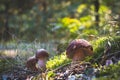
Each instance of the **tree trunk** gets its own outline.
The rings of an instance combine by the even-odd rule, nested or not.
[[[4,41],[8,41],[10,39],[9,28],[8,22],[9,18],[9,16],[8,12],[9,8],[8,4],[5,4],[6,8],[5,10],[5,14],[4,27],[3,39]]]
[[[93,4],[94,2],[95,12],[95,23],[96,27],[100,27],[99,26],[99,20],[100,22],[99,15],[99,9],[100,5],[99,0],[94,0]],[[98,29],[99,28],[97,28],[97,29]]]

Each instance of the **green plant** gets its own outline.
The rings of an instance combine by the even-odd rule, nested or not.
[[[104,66],[100,68],[100,72],[98,77],[100,78],[97,80],[100,80],[101,78],[105,78],[101,80],[109,80],[107,79],[114,80],[119,80],[120,79],[119,74],[120,76],[120,60],[118,63],[107,66]]]
[[[107,36],[109,37],[101,37],[97,40],[92,41],[91,44],[93,45],[94,51],[94,56],[93,54],[92,59],[100,58],[104,52],[106,46],[108,42],[111,44],[111,48],[110,53],[112,53],[119,50],[120,48],[120,36],[113,36],[115,37],[111,36],[112,37]]]
[[[1,73],[8,70],[12,69],[17,62],[16,61],[14,58],[6,57],[0,57],[0,71]]]
[[[69,62],[71,61],[66,57],[65,52],[60,55],[55,56],[48,61],[46,66],[47,66],[48,69],[54,69],[60,66]]]

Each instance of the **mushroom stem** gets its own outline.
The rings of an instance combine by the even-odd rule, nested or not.
[[[45,71],[46,69],[46,61],[42,60],[39,59],[37,63],[38,66],[36,67],[42,71]]]
[[[84,55],[83,51],[80,49],[78,51],[77,49],[73,56],[72,61],[74,62],[75,61],[79,61],[83,60],[85,56]]]

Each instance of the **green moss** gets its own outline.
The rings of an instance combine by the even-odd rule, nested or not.
[[[60,66],[70,62],[70,60],[66,57],[65,52],[60,55],[55,56],[48,61],[46,66],[47,66],[48,69],[54,69]]]
[[[120,51],[120,36],[116,36],[112,37],[113,36],[109,37],[102,37],[97,40],[91,42],[93,46],[94,50],[94,55],[90,58],[93,59],[95,60],[95,58],[97,62],[99,62],[98,65],[99,63],[100,65],[100,61],[99,60],[99,59],[97,58],[101,58],[103,53],[104,53],[105,47],[109,41],[110,45],[111,43],[111,48],[109,52],[109,53],[113,53],[119,51]],[[99,77],[97,80],[119,80],[120,76],[119,78],[120,72],[120,61],[119,63],[108,66],[102,66],[104,67],[100,68],[100,72]]]
[[[116,51],[120,50],[120,36],[116,36],[112,37],[101,37],[97,40],[91,42],[93,46],[94,50],[94,55],[91,57],[95,59],[96,58],[100,56],[104,53],[105,47],[108,42],[109,41],[111,45],[111,48],[110,53],[112,53]]]

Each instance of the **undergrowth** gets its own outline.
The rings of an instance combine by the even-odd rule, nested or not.
[[[48,61],[46,65],[47,67],[47,69],[54,69],[60,66],[70,62],[71,60],[67,58],[65,52],[64,52],[60,55],[55,56]]]
[[[87,58],[84,60],[88,61],[92,60],[93,62],[93,60],[96,61],[100,62],[98,61],[101,56],[103,55],[105,48],[108,44],[109,42],[111,46],[110,52],[109,50],[109,53],[113,53],[120,50],[120,36],[113,36],[115,37],[111,36],[112,37],[108,36],[110,37],[101,37],[97,40],[95,40],[91,41],[91,43],[93,47],[94,51],[94,55],[89,57],[85,57]]]
[[[111,53],[119,50],[120,48],[120,37],[118,36],[114,36],[116,37],[102,37],[97,40],[91,42],[92,46],[93,45],[94,50],[94,54],[95,55],[86,57],[85,61],[90,61],[92,59],[96,59],[97,61],[97,58],[101,57],[101,56],[103,53],[105,49],[105,45],[106,47],[108,40],[110,42],[111,46],[111,52],[110,50]],[[47,68],[49,69],[53,69],[59,67],[59,66],[69,62],[72,60],[69,60],[66,56],[65,52],[63,53],[61,53],[61,55],[54,56],[54,57],[50,59],[47,63]]]
[[[103,66],[100,68],[100,72],[98,76],[98,80],[119,80],[120,78],[119,74],[120,76],[120,60],[118,63],[109,65],[110,66]]]
[[[50,56],[50,57],[57,54],[53,54],[55,53],[54,48],[57,46],[52,43],[45,43],[33,42],[29,43],[23,42],[15,43],[17,42],[9,42],[5,44],[0,44],[0,50],[1,48],[0,53],[0,73],[4,72],[14,67],[15,65],[15,67],[20,66],[24,68],[25,66],[26,60],[30,57],[34,55],[35,55],[36,50],[39,49],[43,48],[47,50],[49,52]],[[8,55],[12,54],[15,53],[15,54],[14,56],[10,56]]]

